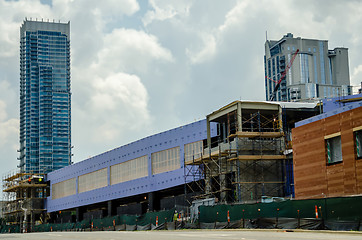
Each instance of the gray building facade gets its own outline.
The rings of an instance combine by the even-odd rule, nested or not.
[[[265,71],[265,84],[266,100],[283,101],[311,101],[326,98],[350,95],[352,91],[350,83],[348,56],[348,48],[340,47],[328,51],[328,40],[303,39],[299,37],[294,38],[292,33],[288,33],[281,39],[277,41],[271,40],[267,40],[265,44],[264,69]],[[279,80],[281,80],[278,90],[274,91]],[[285,70],[286,74],[282,77]]]
[[[19,167],[21,172],[34,173],[47,173],[71,164],[71,103],[70,80],[70,23],[60,23],[26,20],[23,23],[20,29],[20,132]]]

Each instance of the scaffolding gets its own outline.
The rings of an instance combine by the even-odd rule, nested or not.
[[[44,206],[44,202],[48,193],[47,185],[44,180],[44,174],[23,173],[19,171],[12,171],[4,175],[2,180],[3,186],[3,201],[2,210],[7,223],[11,225],[19,225],[22,232],[28,232],[32,230],[36,222],[38,221],[42,223],[46,216]]]
[[[246,102],[236,101],[207,116],[208,137],[204,144],[201,156],[196,155],[192,160],[185,161],[185,192],[199,192],[198,198],[214,198],[221,203],[239,203],[258,202],[265,196],[274,197],[284,197],[286,193],[286,180],[287,174],[285,148],[286,150],[286,142],[284,136],[282,120],[282,109],[279,104],[262,102]],[[210,137],[210,123],[217,123],[218,133],[216,137]]]

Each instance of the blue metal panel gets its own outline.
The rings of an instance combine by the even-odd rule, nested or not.
[[[354,103],[355,102],[346,102],[344,103],[339,100],[344,100],[356,98],[361,98],[362,96],[362,94],[358,94],[356,95],[349,95],[341,97],[337,97],[333,98],[323,99],[323,112],[327,112],[335,110],[335,109],[350,105]]]
[[[56,183],[104,168],[136,158],[146,155],[148,155],[148,164],[151,169],[151,153],[160,151],[175,147],[180,147],[180,154],[181,168],[173,171],[152,175],[150,168],[149,171],[149,176],[117,184],[111,185],[97,189],[54,200],[49,197],[47,200],[47,211],[52,212],[100,202],[152,192],[177,186],[185,183],[184,172],[184,144],[202,140],[207,138],[206,125],[206,119],[186,125],[145,138],[106,152],[69,166],[52,172],[48,174],[48,179],[52,185]],[[216,124],[211,124],[211,136],[216,136]]]
[[[319,115],[300,121],[295,123],[295,127],[297,127],[305,125],[325,118],[333,116],[337,114],[341,113],[357,108],[362,107],[362,101],[352,102],[348,103],[344,103],[342,107],[337,107],[342,103],[336,102],[334,101],[342,99],[340,98],[333,98],[331,99],[327,99],[323,102],[323,106],[326,102],[327,107],[327,111]],[[343,99],[355,98],[362,97],[362,94],[358,94],[360,95],[355,95],[343,97]]]

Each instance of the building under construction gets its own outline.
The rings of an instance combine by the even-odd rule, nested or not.
[[[280,103],[264,102],[236,101],[212,113],[207,116],[207,139],[194,149],[192,154],[185,156],[185,178],[192,181],[187,181],[186,192],[200,192],[199,198],[207,198],[214,197],[221,203],[244,202],[257,202],[269,196],[276,197],[293,196],[293,175],[291,141],[291,131],[296,121],[315,115],[318,110],[316,104],[300,103]],[[209,130],[211,124],[216,123],[218,127],[218,133],[216,137],[211,137]]]
[[[3,214],[8,223],[14,225],[19,225],[21,232],[26,232],[31,230],[36,222],[40,223],[44,221],[46,216],[46,209],[44,209],[44,204],[47,194],[47,185],[44,181],[44,176],[40,174],[36,174],[15,172],[11,172],[3,176],[2,182],[3,182],[4,201],[2,207]]]
[[[293,186],[292,152],[290,142],[291,138],[290,134],[295,122],[316,115],[318,109],[314,103],[291,103],[236,101],[208,115],[206,119],[150,136],[90,158],[47,174],[48,189],[41,176],[24,173],[15,173],[7,175],[3,179],[6,202],[5,207],[5,214],[8,221],[21,225],[23,230],[31,230],[36,221],[54,223],[78,222],[83,220],[125,214],[134,214],[139,215],[149,212],[175,208],[181,211],[189,206],[194,199],[213,198],[225,203],[261,201],[265,196],[274,197],[290,196],[294,193]]]

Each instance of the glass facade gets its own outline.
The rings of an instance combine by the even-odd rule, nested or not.
[[[325,66],[324,51],[324,44],[321,40],[319,43],[320,65],[321,80],[321,84],[326,84],[325,70]]]
[[[19,167],[21,172],[40,173],[47,173],[71,164],[71,103],[70,80],[70,36],[69,32],[70,24],[32,21],[25,20],[20,29],[20,140],[20,162]]]

